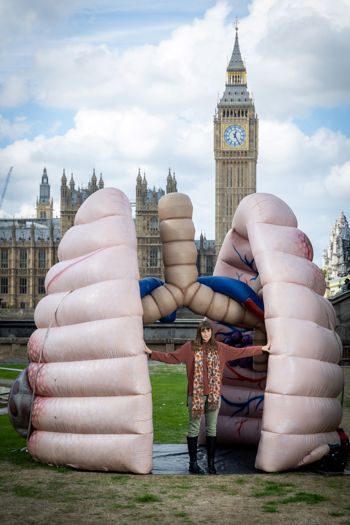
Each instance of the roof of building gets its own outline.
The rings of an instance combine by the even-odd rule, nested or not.
[[[18,219],[0,219],[0,241],[11,241],[13,238],[13,229],[15,229],[15,240],[18,241],[48,241],[51,237],[51,232],[53,232],[53,238],[55,241],[59,241],[61,237],[60,230],[60,219],[56,218],[52,219],[33,219],[22,218]]]
[[[238,106],[245,106],[253,104],[252,98],[251,98],[246,85],[232,85],[226,84],[225,90],[221,99],[218,106],[229,106],[233,105]]]

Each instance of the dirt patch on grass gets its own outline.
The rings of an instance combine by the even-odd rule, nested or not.
[[[0,478],[1,499],[1,524],[13,524],[25,518],[27,523],[45,524],[49,523],[62,524],[67,522],[92,524],[96,522],[126,524],[135,523],[146,524],[155,523],[172,525],[177,523],[198,524],[218,523],[229,524],[244,520],[248,524],[324,524],[329,523],[350,524],[350,476],[327,477],[315,474],[301,473],[240,476],[141,476],[121,474],[84,472],[44,467],[32,470],[4,464]]]

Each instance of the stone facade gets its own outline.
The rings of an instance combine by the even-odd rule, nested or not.
[[[164,279],[164,273],[161,252],[161,245],[158,214],[158,204],[159,200],[166,192],[162,188],[149,188],[145,173],[142,178],[140,169],[136,181],[136,197],[135,224],[137,240],[137,248],[140,276],[141,278],[150,276]],[[177,183],[175,173],[171,174],[170,168],[167,178],[166,193],[178,192],[177,191]]]
[[[103,187],[104,183],[101,174],[99,184],[94,171],[87,189],[75,189],[73,174],[68,185],[64,171],[61,181],[61,218],[53,218],[53,200],[50,196],[50,186],[46,168],[44,168],[36,204],[36,219],[0,219],[0,305],[1,309],[26,310],[32,310],[45,294],[44,284],[46,273],[57,261],[57,249],[62,236],[73,224],[76,211],[84,200],[95,191]]]
[[[52,219],[0,219],[0,307],[19,310],[32,309],[45,294],[44,283],[46,274],[50,267],[57,262],[57,250],[60,239],[60,220]]]
[[[214,121],[214,152],[216,169],[215,188],[215,234],[216,254],[218,254],[226,234],[231,227],[233,215],[239,203],[246,195],[256,192],[256,168],[258,153],[258,120],[253,101],[247,89],[247,80],[246,69],[241,56],[238,38],[238,31],[236,26],[236,34],[233,52],[227,70],[227,79],[224,93],[217,106]]]
[[[344,284],[346,278],[350,278],[350,230],[348,222],[344,212],[341,212],[339,219],[337,219],[331,233],[329,244],[324,253],[324,265],[323,269],[325,276],[327,287],[327,296],[331,296],[342,291]]]
[[[197,267],[199,276],[208,276],[213,275],[215,264],[216,257],[215,248],[215,240],[207,240],[205,234],[201,233],[200,239],[195,241],[196,246],[197,250]]]

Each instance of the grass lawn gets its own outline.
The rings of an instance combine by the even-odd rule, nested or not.
[[[155,443],[186,443],[186,437],[188,417],[187,402],[187,379],[184,365],[171,365],[155,362],[150,362],[150,375],[152,387],[153,406],[154,440]]]
[[[350,525],[350,476],[324,476],[312,473],[300,472],[273,474],[210,476],[172,476],[156,475],[142,476],[123,474],[75,471],[67,467],[58,468],[35,463],[25,451],[25,441],[14,432],[6,416],[0,416],[0,525],[10,525],[24,520],[30,524],[91,524],[100,523],[124,525],[158,523],[162,525],[193,524],[234,524],[244,520],[247,525],[331,524]],[[187,422],[186,393],[186,380],[184,369],[180,366],[152,363],[150,371],[153,390],[155,443],[181,443],[185,441]],[[345,399],[348,406],[350,391],[350,369],[346,369],[346,386]],[[346,416],[350,410],[345,407]]]
[[[18,376],[20,372],[16,371],[17,370],[23,370],[28,365],[20,364],[16,363],[16,364],[11,363],[9,364],[1,364],[0,366],[4,368],[16,369],[16,370],[8,370],[0,369],[0,379],[14,379]]]

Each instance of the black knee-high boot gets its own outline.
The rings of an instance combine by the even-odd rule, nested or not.
[[[208,465],[208,473],[211,474],[216,474],[215,462],[216,436],[206,436],[207,453]]]
[[[195,437],[187,437],[188,450],[190,459],[189,468],[189,472],[193,474],[204,474],[204,470],[200,468],[197,462],[197,446],[198,438],[197,436]]]

